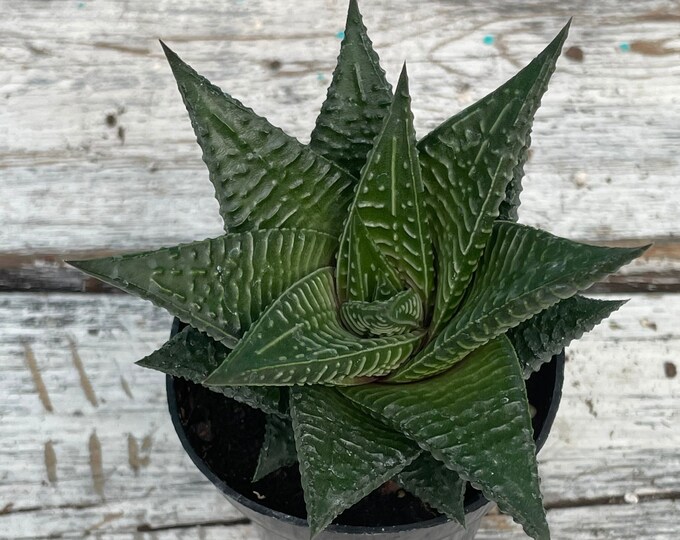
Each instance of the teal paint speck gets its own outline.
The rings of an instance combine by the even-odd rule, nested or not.
[[[619,45],[619,49],[623,52],[629,52],[630,50],[630,45],[628,42],[624,42]]]
[[[322,73],[317,73],[317,80],[320,81],[324,81],[325,79],[325,75]]]
[[[345,35],[345,32],[341,30],[336,33],[336,37],[341,40],[344,39]]]
[[[79,9],[83,9],[85,6],[85,2],[80,2],[77,4],[77,8]]]
[[[483,39],[483,43],[487,45],[492,45],[494,42],[494,36],[490,35],[486,35]]]

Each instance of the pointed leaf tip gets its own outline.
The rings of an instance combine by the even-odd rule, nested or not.
[[[409,90],[409,82],[406,61],[403,64],[395,91],[395,96],[410,97]]]
[[[391,478],[414,460],[420,453],[418,446],[401,433],[385,425],[357,407],[334,389],[318,385],[308,387],[296,387],[291,390],[290,397],[291,414],[310,531],[312,539],[330,524],[335,517]]]
[[[186,107],[213,184],[226,231],[239,232],[261,229],[304,228],[328,233],[336,237],[340,232],[342,221],[351,200],[353,179],[351,175],[284,132],[200,75],[164,45],[164,50]]]
[[[309,147],[317,153],[334,162],[353,176],[358,178],[374,139],[380,131],[383,119],[386,115],[392,99],[391,87],[379,62],[379,58],[373,47],[356,1],[350,1],[347,14],[345,30],[335,70],[314,129],[311,135]]]
[[[402,283],[408,283],[420,294],[425,310],[429,307],[434,288],[434,267],[431,235],[424,200],[424,191],[409,92],[407,70],[404,64],[389,111],[368,155],[341,239],[337,275],[339,298],[362,301],[383,300],[402,290]],[[388,277],[382,278],[395,289],[386,296],[378,296],[377,269]]]
[[[76,262],[79,269],[109,284],[148,300],[223,343],[235,346],[240,336],[264,310],[267,306],[294,282],[320,267],[330,263],[337,246],[335,238],[326,234],[303,230],[280,229],[233,234],[158,250]],[[302,258],[303,253],[309,253],[309,259]]]
[[[560,302],[542,311],[511,329],[506,334],[516,352],[526,378],[570,344],[574,340],[579,339],[584,333],[589,331],[628,301],[620,301],[598,300],[575,295]]]
[[[404,78],[406,81],[407,84],[408,82],[407,64],[405,60],[402,65],[402,68],[400,74],[400,83]]]
[[[577,243],[528,226],[499,221],[494,224],[492,234],[481,259],[472,285],[466,292],[466,298],[459,311],[436,337],[411,361],[389,376],[390,382],[405,382],[420,379],[446,370],[482,344],[516,326],[538,313],[590,286],[595,282],[614,272],[641,254],[647,248],[610,248]]]
[[[521,368],[511,344],[504,336],[477,348],[465,362],[433,379],[405,384],[387,384],[377,383],[343,389],[341,393],[413,440],[465,480],[478,485],[487,498],[496,502],[500,510],[513,516],[535,540],[549,539],[549,533],[541,498],[530,414]]]
[[[173,62],[177,62],[178,61],[183,63],[179,57],[163,40],[159,39],[159,42],[166,57],[168,61],[172,66]]]

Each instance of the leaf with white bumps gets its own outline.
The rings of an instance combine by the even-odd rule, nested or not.
[[[394,269],[390,267],[386,259],[380,252],[370,237],[366,226],[356,212],[351,211],[341,237],[336,270],[337,293],[341,302],[350,301],[370,302],[386,300],[392,297],[403,289],[400,279]]]
[[[446,370],[476,348],[550,306],[587,288],[597,280],[615,271],[644,252],[645,248],[606,248],[577,243],[540,230],[510,222],[496,222],[490,239],[472,284],[466,295],[466,299],[459,312],[436,338],[429,343],[417,356],[388,378],[394,382],[406,382],[420,379]]]
[[[320,386],[291,388],[290,406],[311,535],[312,539],[338,515],[398,473],[421,453],[419,447],[403,435],[373,418],[358,408],[332,388]]]
[[[272,228],[307,228],[338,236],[350,201],[355,180],[350,174],[283,132],[199,75],[164,44],[162,44],[186,106],[214,186],[226,232],[237,232]]]
[[[622,306],[627,301],[613,301],[590,299],[577,295],[571,298],[565,299],[546,309],[507,332],[507,336],[512,344],[524,369],[524,376],[528,377],[545,363],[549,361],[573,340],[578,339],[600,322]]]
[[[380,254],[399,275],[402,282],[408,284],[419,293],[423,304],[427,309],[434,286],[434,276],[432,244],[423,200],[424,194],[409,95],[407,73],[404,65],[395,93],[394,99],[384,123],[382,130],[368,156],[350,212],[350,220],[358,218],[364,225],[367,238],[377,249]],[[370,268],[355,266],[349,268],[349,273],[358,274],[357,280],[363,280],[361,273],[370,272]],[[345,242],[352,243],[356,241],[347,229],[341,239],[341,247]],[[342,246],[338,265],[347,264]]]
[[[466,486],[466,482],[454,471],[446,467],[441,461],[437,460],[425,451],[415,460],[401,471],[396,477],[396,481],[408,491],[419,498],[428,505],[465,526],[464,498]]]
[[[392,100],[391,88],[385,77],[385,72],[380,66],[378,57],[367,34],[356,0],[350,0],[345,31],[335,71],[308,146],[314,151],[339,165],[358,178],[374,140],[380,131]]]
[[[436,335],[446,324],[457,308],[470,281],[490,235],[515,169],[525,155],[533,116],[567,34],[568,25],[544,51],[514,77],[489,95],[443,123],[418,143],[430,220],[437,257],[437,292],[431,334]]]
[[[186,327],[174,336],[159,349],[137,362],[137,365],[162,372],[166,374],[200,384],[210,373],[220,365],[230,352],[228,348],[206,335],[191,327]],[[212,390],[269,414],[283,417],[287,416],[287,404],[279,388],[271,387],[223,386],[225,387],[208,387]]]
[[[378,377],[389,373],[411,355],[422,339],[422,331],[380,338],[359,338],[345,329],[340,323],[332,269],[325,268],[314,272],[293,285],[276,300],[245,335],[229,356],[204,382],[209,385],[272,385],[331,384],[346,385],[364,383],[367,378]]]
[[[435,378],[408,384],[371,384],[344,389],[342,393],[361,406],[387,420],[396,429],[401,431],[483,493],[487,498],[496,502],[502,512],[509,513],[535,540],[546,540],[550,537],[541,498],[531,420],[522,371],[514,351],[506,337],[502,336],[476,350],[462,363]]]
[[[234,347],[242,334],[278,296],[292,284],[309,273],[330,263],[337,245],[335,238],[321,232],[283,229],[230,234],[215,238],[152,251],[106,258],[68,262],[73,266],[103,281],[148,300],[165,309],[183,321],[230,347]]]
[[[362,336],[372,335],[376,336],[400,334],[421,327],[424,315],[422,303],[418,294],[412,290],[407,290],[399,293],[387,300],[371,302],[348,301],[343,304],[340,309],[341,318],[347,327],[357,335]]]

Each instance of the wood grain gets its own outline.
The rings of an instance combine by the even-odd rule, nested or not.
[[[175,526],[187,537],[198,537],[198,524],[212,524],[202,529],[207,535],[230,529],[217,525],[241,519],[239,515],[196,470],[182,450],[168,418],[162,374],[136,367],[132,362],[160,345],[167,337],[171,317],[146,302],[122,295],[6,293],[0,295],[0,362],[6,391],[0,394],[0,437],[4,443],[0,452],[0,531],[12,531],[11,537],[30,538],[54,535],[77,536],[95,525],[97,532],[114,536],[141,532]],[[637,538],[612,516],[622,516],[639,538],[670,538],[671,521],[658,517],[677,507],[680,488],[680,432],[677,428],[680,411],[680,379],[668,376],[665,363],[677,363],[676,352],[680,344],[680,306],[673,295],[639,295],[569,350],[563,402],[552,433],[539,458],[543,489],[555,538]],[[54,406],[52,412],[45,411],[24,360],[24,346],[29,343]],[[522,538],[505,517],[490,517],[483,538]],[[81,388],[79,371],[73,365],[72,346],[76,348],[99,402],[95,407]],[[48,457],[44,445],[51,440],[54,458]],[[122,378],[129,383],[128,391],[121,383]]]
[[[63,292],[116,293],[120,291],[63,263],[65,261],[108,256],[129,251],[124,249],[119,251],[107,250],[77,251],[65,253],[38,253],[27,255],[8,254],[0,252],[0,292],[36,291],[45,292]],[[585,242],[615,246],[637,246],[654,243],[652,247],[640,258],[595,286],[594,292],[680,292],[680,245],[671,240],[645,239],[619,239],[606,241],[590,240]]]
[[[214,236],[222,229],[209,182],[182,103],[156,40],[161,36],[201,72],[302,140],[307,140],[326,88],[340,42],[336,35],[344,23],[345,2],[303,0],[292,13],[284,4],[270,0],[234,2],[207,1],[194,5],[167,0],[151,4],[103,0],[96,2],[6,2],[0,26],[0,88],[5,107],[0,109],[0,161],[4,180],[0,185],[0,247],[4,252],[47,253],[85,249],[137,249]],[[677,232],[680,119],[680,47],[677,42],[677,1],[652,0],[620,8],[617,2],[559,1],[461,2],[382,0],[364,4],[365,18],[392,81],[405,58],[409,63],[417,129],[421,135],[513,74],[548,42],[570,15],[575,17],[568,45],[580,48],[583,59],[563,58],[537,118],[521,213],[522,221],[577,239],[674,238]],[[494,38],[493,45],[484,45],[485,35]]]
[[[334,65],[347,2],[300,0],[294,6],[273,0],[118,2],[15,2],[0,0],[0,295],[0,490],[0,538],[225,539],[256,539],[256,532],[207,482],[184,455],[167,417],[162,376],[131,364],[166,340],[171,317],[145,302],[117,294],[65,266],[62,260],[152,248],[221,234],[221,224],[206,171],[179,96],[156,39],[161,37],[202,73],[302,141],[307,141]],[[572,32],[536,121],[520,220],[577,240],[618,245],[656,244],[647,254],[592,291],[640,293],[610,320],[570,348],[562,409],[539,464],[554,539],[677,539],[680,485],[679,383],[680,305],[677,295],[659,293],[680,291],[680,247],[677,222],[680,167],[680,8],[676,0],[651,0],[635,3],[548,0],[422,1],[378,0],[361,2],[365,20],[391,80],[395,80],[403,60],[408,60],[416,123],[420,135],[498,85],[534,56],[572,15]],[[478,540],[526,538],[506,516],[487,516]]]

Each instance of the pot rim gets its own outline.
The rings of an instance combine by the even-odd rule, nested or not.
[[[275,518],[281,521],[301,527],[308,527],[307,521],[301,518],[280,512],[252,500],[234,489],[212,471],[208,465],[196,452],[188,439],[180,418],[174,385],[175,377],[166,374],[166,390],[169,413],[175,430],[184,449],[192,461],[205,477],[226,496],[238,503],[260,514]],[[550,362],[555,364],[555,373],[550,404],[544,421],[535,439],[537,454],[545,443],[554,421],[560,403],[564,377],[565,356],[564,351],[554,356]],[[444,515],[434,518],[414,523],[388,526],[363,526],[331,524],[325,529],[333,532],[347,534],[355,534],[401,532],[432,527],[443,524],[451,520]],[[464,506],[466,515],[477,510],[489,502],[481,493],[480,497]],[[176,333],[179,321],[175,318],[172,334]]]

